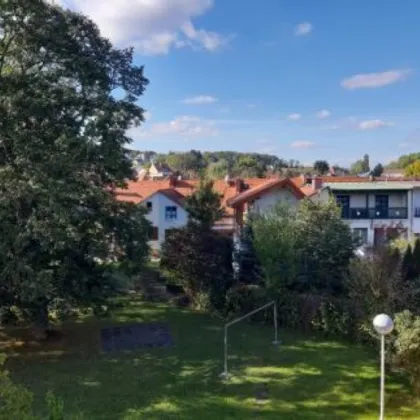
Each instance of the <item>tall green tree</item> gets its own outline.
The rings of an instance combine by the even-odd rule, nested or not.
[[[323,160],[316,160],[314,164],[314,170],[317,174],[322,175],[323,175],[327,174],[330,169],[330,167],[327,161]]]
[[[104,262],[111,260],[141,262],[149,252],[146,243],[148,225],[142,211],[129,204],[117,202],[112,191],[114,186],[122,186],[133,174],[126,147],[131,142],[125,131],[143,121],[143,110],[136,103],[148,82],[143,73],[143,68],[133,65],[133,49],[115,49],[109,41],[100,36],[97,26],[87,18],[42,0],[4,0],[0,8],[0,216],[0,304],[4,307],[16,306],[42,329],[47,328],[49,310],[71,305],[95,306],[103,304],[113,290]],[[118,100],[112,93],[117,90],[123,93]]]
[[[221,204],[221,196],[213,188],[213,182],[202,179],[198,190],[186,198],[185,203],[185,208],[188,213],[190,223],[199,224],[204,228],[209,229],[214,225],[214,223],[222,218],[224,210]]]
[[[365,154],[362,159],[358,160],[351,165],[350,169],[351,173],[355,174],[366,173],[370,171],[370,168],[369,155]]]

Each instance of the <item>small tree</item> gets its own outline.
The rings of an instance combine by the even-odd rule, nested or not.
[[[373,169],[371,172],[371,175],[375,177],[380,177],[382,174],[384,170],[384,168],[382,164],[380,163],[378,163]]]
[[[221,196],[213,188],[213,181],[207,181],[202,179],[198,190],[193,194],[186,198],[185,203],[185,208],[188,213],[190,223],[196,223],[209,230],[214,224],[214,223],[222,218],[224,211],[223,207],[221,205]]]
[[[222,311],[224,307],[226,292],[231,285],[233,276],[232,257],[233,252],[231,239],[223,236],[212,230],[213,223],[222,217],[223,213],[220,195],[214,191],[212,182],[202,181],[198,190],[186,199],[185,207],[189,215],[189,221],[186,227],[173,231],[166,240],[162,247],[161,258],[161,266],[169,271],[180,281],[189,297],[196,306],[211,308]],[[203,298],[209,300],[203,304]]]
[[[316,160],[313,166],[314,167],[314,171],[319,175],[323,175],[327,174],[330,169],[330,167],[327,161],[323,160]]]

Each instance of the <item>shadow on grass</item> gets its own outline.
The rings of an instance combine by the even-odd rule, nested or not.
[[[132,299],[123,309],[115,314],[112,320],[97,321],[88,319],[82,324],[63,324],[64,338],[62,342],[42,347],[23,346],[10,352],[8,366],[16,380],[24,383],[33,390],[39,407],[45,393],[50,389],[63,398],[69,414],[82,411],[88,419],[309,419],[377,419],[378,375],[376,358],[364,348],[287,332],[281,334],[282,344],[279,348],[272,345],[272,328],[238,323],[230,332],[229,366],[233,377],[229,382],[222,382],[219,377],[222,367],[222,322],[204,315],[159,304],[148,304]],[[107,324],[141,322],[165,321],[170,324],[176,346],[169,349],[158,349],[105,355],[99,352],[99,329]],[[410,394],[403,382],[389,381],[389,418],[420,418],[416,414],[420,408],[410,403]],[[256,404],[256,391],[263,383],[267,384],[269,400],[264,404]]]

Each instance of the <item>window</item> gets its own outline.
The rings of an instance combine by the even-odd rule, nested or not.
[[[158,227],[155,226],[151,226],[149,232],[149,240],[153,241],[157,241],[159,238],[159,231]]]
[[[177,207],[175,206],[166,206],[165,209],[165,219],[168,220],[173,220],[177,219]]]
[[[367,244],[368,240],[368,229],[366,228],[355,228],[354,227],[353,232],[354,237],[358,239],[362,245],[363,245]]]
[[[376,195],[375,198],[375,217],[378,218],[386,218],[388,217],[388,213],[389,201],[388,195]]]
[[[152,211],[153,206],[152,202],[148,201],[146,204],[146,206],[147,210]]]
[[[341,209],[343,218],[349,218],[350,216],[350,197],[347,195],[337,195],[336,197],[336,201],[338,205]]]

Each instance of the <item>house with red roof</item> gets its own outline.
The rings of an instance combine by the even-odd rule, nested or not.
[[[186,225],[189,216],[185,208],[185,198],[194,192],[199,186],[199,180],[183,180],[173,176],[162,179],[154,179],[131,181],[127,182],[127,188],[115,190],[116,198],[122,201],[126,201],[145,206],[148,210],[147,218],[152,224],[153,228],[150,235],[150,244],[152,248],[159,249],[169,231]],[[249,211],[265,211],[280,201],[293,205],[306,195],[289,179],[272,178],[266,179],[250,178],[248,179],[236,179],[216,180],[213,185],[214,190],[220,194],[224,213],[222,219],[217,222],[213,228],[225,234],[232,235],[243,223]]]

